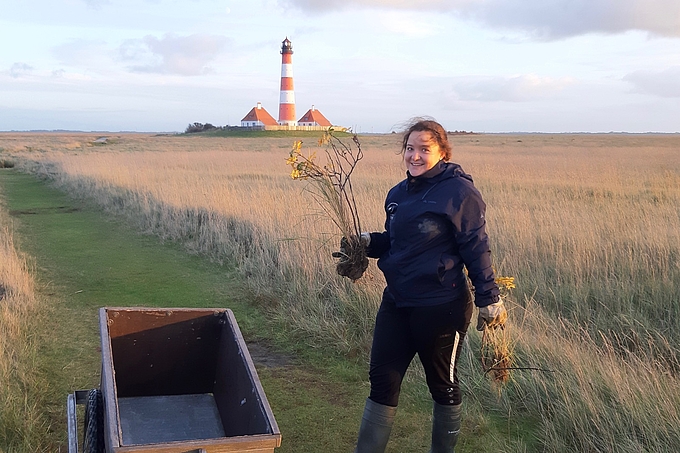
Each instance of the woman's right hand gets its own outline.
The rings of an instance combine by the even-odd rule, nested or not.
[[[348,257],[347,253],[349,249],[349,242],[347,238],[343,236],[341,239],[339,251],[332,253],[332,257],[342,259]],[[359,236],[350,236],[350,240],[360,242],[366,249],[370,244],[371,238],[370,233],[366,232],[362,232]]]

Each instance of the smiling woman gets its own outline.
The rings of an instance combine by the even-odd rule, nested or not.
[[[432,130],[415,130],[404,137],[404,141],[402,149],[404,161],[409,172],[414,177],[420,176],[431,169],[442,160],[450,161],[451,155],[451,148],[447,140],[442,139],[446,136],[446,131],[438,124],[430,121]]]
[[[355,453],[381,453],[385,451],[395,417],[403,380],[416,352],[422,364],[433,403],[431,453],[453,453],[461,429],[462,395],[458,377],[460,357],[473,309],[473,302],[479,309],[477,329],[504,327],[507,315],[492,268],[489,241],[486,232],[485,205],[470,176],[458,165],[447,161],[451,156],[451,149],[445,129],[437,121],[416,119],[404,134],[403,143],[404,161],[408,169],[407,177],[388,192],[385,204],[385,230],[361,234],[368,258],[378,258],[378,266],[385,276],[386,285],[376,317],[371,352],[369,377],[371,386],[360,428]],[[472,299],[468,276],[474,288]]]

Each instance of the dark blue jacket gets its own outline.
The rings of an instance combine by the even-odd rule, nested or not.
[[[423,175],[414,178],[409,176],[389,191],[385,203],[387,218],[384,233],[371,233],[371,240],[367,252],[369,257],[378,258],[378,265],[384,274],[387,282],[386,292],[393,297],[397,305],[403,307],[441,304],[465,297],[468,287],[464,270],[465,266],[475,289],[475,305],[482,307],[498,301],[499,290],[495,282],[487,236],[485,230],[485,205],[470,176],[465,173],[459,165],[442,161]]]

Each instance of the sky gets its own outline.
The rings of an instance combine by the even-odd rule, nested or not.
[[[210,123],[217,126],[236,125],[259,102],[277,119],[281,68],[280,44],[287,37],[292,41],[295,94],[298,119],[313,105],[334,124],[362,133],[399,131],[412,116],[432,116],[447,129],[484,132],[680,132],[680,0],[131,0],[0,0],[0,130],[52,130],[182,132],[190,122]]]

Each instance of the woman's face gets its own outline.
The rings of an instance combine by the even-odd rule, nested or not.
[[[440,148],[438,143],[434,138],[431,132],[427,131],[415,131],[410,133],[404,153],[404,161],[411,176],[418,177],[434,167],[444,156]]]

